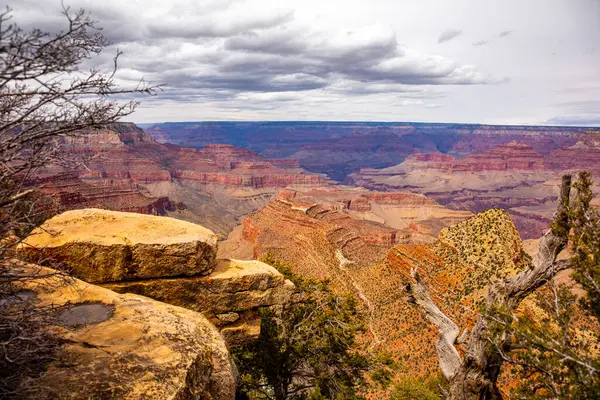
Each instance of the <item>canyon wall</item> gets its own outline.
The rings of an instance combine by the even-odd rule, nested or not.
[[[537,238],[547,227],[554,210],[558,193],[557,184],[562,174],[590,170],[595,178],[600,172],[600,148],[598,136],[590,133],[584,136],[574,145],[554,150],[542,155],[532,147],[522,142],[512,142],[489,150],[473,153],[461,158],[439,153],[416,153],[408,157],[401,164],[383,169],[365,169],[349,175],[345,181],[351,184],[384,191],[391,190],[406,190],[424,194],[453,209],[479,212],[490,208],[499,207],[507,210],[513,218],[524,238]],[[595,191],[600,192],[596,185]]]
[[[363,168],[384,168],[400,163],[415,150],[428,153],[438,151],[442,153],[462,157],[471,153],[485,151],[515,141],[526,144],[544,156],[559,149],[574,145],[587,133],[600,133],[599,128],[536,126],[513,126],[464,124],[395,122],[386,123],[366,122],[190,122],[186,123],[161,123],[148,127],[147,131],[161,141],[179,144],[187,147],[200,148],[212,143],[231,144],[252,150],[266,157],[298,159],[301,167],[313,172],[328,174],[330,178],[341,181],[349,174]]]
[[[206,225],[221,235],[225,235],[238,223],[240,217],[263,206],[279,188],[291,185],[316,185],[324,182],[321,176],[308,173],[300,168],[297,160],[265,158],[249,150],[225,144],[209,145],[200,150],[160,144],[143,130],[131,123],[114,123],[102,129],[82,131],[73,136],[61,138],[60,161],[39,172],[29,183],[33,185],[43,185],[41,193],[45,198],[43,203],[46,215],[53,215],[62,211],[90,207],[177,217]]]

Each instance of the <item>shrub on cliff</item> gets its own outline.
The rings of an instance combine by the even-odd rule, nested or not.
[[[591,205],[592,195],[589,173],[580,173],[576,182],[568,175],[563,176],[558,205],[549,230],[542,236],[536,256],[531,259],[522,258],[526,263],[516,275],[494,277],[488,286],[488,292],[472,330],[461,332],[457,324],[440,309],[430,295],[428,286],[415,267],[411,272],[414,280],[407,288],[411,295],[410,300],[421,308],[426,318],[439,329],[440,337],[436,344],[441,370],[449,385],[447,397],[452,400],[489,400],[502,399],[502,393],[497,383],[504,364],[513,364],[522,378],[521,386],[515,394],[515,398],[536,399],[597,399],[600,394],[600,257],[600,212]],[[561,288],[554,282],[558,273],[569,269],[574,271],[573,277],[584,291],[580,310],[575,307],[575,298],[565,287]],[[519,306],[530,294],[538,297],[538,310],[521,317]],[[557,258],[568,245],[574,255],[570,260]],[[492,264],[499,263],[495,257],[486,262]],[[457,346],[464,346],[459,353]]]
[[[413,400],[417,399],[422,400],[438,400],[442,397],[437,393],[441,390],[436,386],[437,382],[434,380],[427,382],[417,378],[403,377],[394,385],[394,389],[390,395],[389,400]]]
[[[297,286],[301,298],[299,302],[285,305],[278,309],[266,309],[261,312],[261,334],[257,341],[236,350],[234,356],[240,370],[241,378],[240,396],[255,399],[360,399],[357,393],[364,383],[365,373],[372,365],[369,358],[354,350],[356,334],[364,331],[363,321],[357,310],[357,302],[353,296],[338,296],[329,289],[327,283],[301,278],[293,274],[289,267],[277,261],[271,256],[267,256],[264,261],[274,266]]]
[[[572,286],[561,284],[552,279],[543,290],[536,294],[536,303],[540,311],[540,316],[535,320],[521,315],[510,329],[517,352],[507,359],[523,377],[516,394],[517,399],[600,399],[600,209],[589,206],[592,198],[590,174],[583,173],[573,187],[577,190],[577,201],[569,207],[571,235],[571,254],[570,265],[573,270],[572,276],[580,288],[575,295]]]
[[[35,386],[21,382],[41,372],[45,361],[52,358],[56,342],[45,328],[53,322],[54,310],[37,308],[31,296],[20,292],[23,282],[29,279],[43,279],[44,275],[25,276],[12,274],[14,249],[30,231],[43,221],[44,216],[37,191],[36,172],[49,164],[58,163],[63,164],[66,160],[58,155],[60,138],[73,135],[83,135],[91,129],[99,128],[133,112],[138,102],[119,103],[109,100],[111,95],[127,93],[150,93],[153,89],[142,83],[133,89],[119,89],[114,79],[119,53],[115,55],[113,67],[106,73],[94,68],[85,72],[80,69],[82,63],[101,52],[109,43],[84,11],[73,12],[64,7],[65,30],[55,33],[46,32],[39,29],[23,30],[13,21],[10,9],[0,15],[0,398],[20,397],[24,390],[35,393]]]

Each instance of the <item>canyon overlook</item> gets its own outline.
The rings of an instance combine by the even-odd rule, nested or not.
[[[600,400],[600,74],[600,0],[512,2],[481,2],[351,1],[177,0],[170,1],[7,0],[0,22],[0,400]]]
[[[37,307],[49,307],[56,316],[50,329],[59,339],[57,354],[45,367],[45,372],[34,379],[40,389],[24,398],[105,398],[193,400],[197,399],[230,400],[234,398],[238,377],[237,369],[230,355],[230,348],[256,339],[260,331],[259,308],[277,307],[294,300],[296,288],[275,269],[261,262],[217,259],[217,235],[202,226],[166,217],[92,209],[66,211],[50,219],[30,234],[15,250],[20,259],[40,264],[52,261],[52,265],[69,271],[70,277],[39,265],[15,261],[11,276],[22,277],[14,288]]]
[[[308,173],[300,168],[295,160],[268,159],[246,149],[221,144],[209,145],[200,150],[161,144],[132,123],[116,123],[99,130],[81,132],[77,135],[63,138],[60,145],[61,162],[49,166],[31,180],[30,185],[41,185],[40,193],[46,197],[45,203],[50,215],[66,210],[89,207],[97,207],[125,211],[171,216],[199,223],[212,229],[220,235],[225,235],[237,224],[240,217],[263,206],[278,189],[291,185],[313,185],[325,182],[322,176]]]
[[[244,216],[263,207],[283,188],[299,186],[311,187],[340,185],[329,178],[341,179],[346,184],[381,191],[405,191],[424,194],[451,209],[476,212],[495,207],[507,209],[524,238],[537,238],[546,225],[554,207],[556,181],[562,172],[589,168],[595,174],[600,172],[600,149],[597,128],[532,127],[401,123],[205,123],[157,124],[146,129],[162,141],[169,140],[198,148],[181,147],[177,144],[160,143],[145,131],[130,123],[117,123],[100,130],[64,139],[61,151],[72,165],[57,165],[37,176],[35,182],[44,184],[41,192],[54,200],[49,203],[50,214],[69,209],[93,207],[170,216],[205,225],[224,239],[241,221]]]
[[[295,287],[273,268],[256,260],[242,260],[244,252],[251,252],[250,258],[272,253],[289,264],[302,276],[331,280],[336,292],[354,294],[367,315],[367,330],[361,340],[370,347],[385,349],[398,361],[410,355],[408,366],[419,375],[428,376],[437,368],[432,346],[425,345],[436,336],[432,328],[423,332],[420,313],[401,296],[411,267],[418,264],[435,285],[449,313],[459,321],[469,321],[470,315],[463,307],[473,307],[484,297],[485,275],[504,276],[522,268],[522,242],[507,213],[495,209],[475,216],[468,212],[450,210],[420,194],[389,192],[384,193],[352,188],[319,187],[283,190],[264,209],[246,218],[241,230],[232,232],[229,240],[217,245],[217,235],[204,227],[171,218],[94,209],[71,210],[47,220],[18,246],[17,255],[34,264],[51,258],[68,268],[77,279],[75,286],[61,285],[51,289],[34,281],[23,287],[41,303],[70,301],[63,322],[70,328],[60,332],[70,341],[61,350],[64,358],[72,360],[73,369],[51,364],[43,382],[49,395],[64,390],[55,383],[62,382],[72,388],[72,398],[77,398],[82,380],[86,380],[86,389],[98,397],[116,393],[133,398],[169,398],[174,393],[183,393],[176,399],[198,398],[229,399],[237,377],[226,346],[237,346],[257,338],[260,331],[259,309],[295,301]],[[153,372],[154,376],[170,376],[165,382],[136,375],[139,368],[128,367],[127,358]],[[103,367],[117,371],[109,378],[97,373]],[[168,357],[173,363],[157,364],[158,357]],[[367,397],[379,399],[383,392],[373,391]],[[25,263],[24,270],[43,268]],[[110,379],[125,381],[115,388]],[[156,357],[144,358],[144,354],[156,352]],[[479,265],[488,265],[490,270],[482,270]],[[169,344],[160,341],[169,337]]]

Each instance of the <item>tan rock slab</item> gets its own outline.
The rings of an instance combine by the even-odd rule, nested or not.
[[[224,314],[228,316],[257,308],[281,305],[290,302],[296,290],[294,285],[273,267],[259,261],[250,261],[226,259],[217,260],[217,264],[213,272],[207,276],[171,278],[165,279],[151,279],[110,283],[102,286],[120,293],[134,293],[203,313],[208,317],[212,318],[224,329],[228,322],[221,319]],[[250,334],[254,336],[256,329],[252,328]],[[241,321],[233,320],[229,323],[235,322],[242,325]],[[228,344],[232,345],[239,344],[232,342],[228,340]],[[241,327],[237,332],[244,331]],[[241,335],[236,333],[236,339]]]
[[[120,293],[133,293],[143,295],[157,300],[187,308],[196,311],[211,314],[219,314],[249,310],[255,308],[283,304],[289,301],[295,289],[294,285],[274,268],[264,263],[254,260],[239,260],[223,259],[217,261],[217,265],[213,272],[207,276],[154,279],[109,283],[102,286]]]
[[[77,280],[66,286],[55,278],[31,282],[23,289],[35,292],[34,301],[41,305],[73,303],[73,307],[59,316],[59,323],[65,327],[56,326],[56,331],[65,342],[60,349],[58,361],[52,362],[38,382],[44,392],[31,395],[37,399],[80,399],[179,400],[205,399],[210,400],[229,400],[234,398],[237,372],[221,335],[201,314],[140,296],[121,294]],[[25,273],[41,267],[29,265],[22,268]]]
[[[20,252],[28,261],[35,262],[41,257],[51,258],[63,263],[72,270],[73,275],[88,282],[95,283],[139,279],[207,274],[212,271],[217,249],[217,236],[210,230],[201,226],[172,218],[97,209],[84,209],[65,212],[48,220],[31,234],[19,247]]]

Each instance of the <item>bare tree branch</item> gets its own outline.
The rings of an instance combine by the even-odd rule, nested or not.
[[[462,363],[458,352],[454,346],[458,337],[459,329],[455,323],[442,312],[432,300],[428,292],[428,288],[420,276],[416,267],[411,270],[411,275],[415,281],[411,286],[410,291],[415,300],[416,304],[420,306],[425,316],[431,323],[437,327],[440,333],[440,337],[437,342],[436,346],[440,367],[446,379],[451,380]]]
[[[569,261],[556,261],[557,256],[567,244],[570,224],[567,209],[570,199],[571,175],[564,175],[562,182],[558,206],[549,231],[545,233],[540,242],[540,247],[529,268],[514,276],[495,281],[489,286],[485,312],[479,315],[466,347],[466,352],[462,360],[455,346],[462,338],[458,338],[459,330],[455,323],[446,316],[431,299],[426,286],[415,268],[411,272],[415,282],[408,287],[413,301],[421,308],[426,318],[440,330],[440,338],[436,344],[441,370],[450,384],[449,400],[481,400],[502,399],[501,393],[496,385],[502,363],[511,347],[511,343],[508,328],[514,318],[513,312],[523,299],[550,280],[560,271],[569,267]]]

